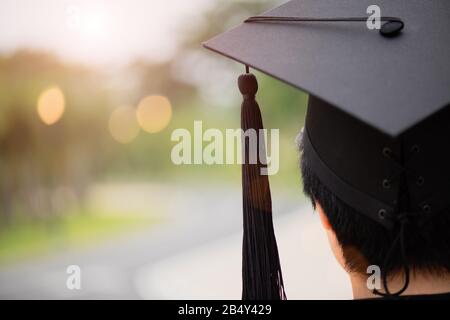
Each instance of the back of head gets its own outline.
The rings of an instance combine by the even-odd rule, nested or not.
[[[305,192],[315,204],[320,204],[330,223],[342,248],[347,267],[351,271],[365,274],[369,265],[382,266],[385,276],[397,274],[406,266],[411,270],[439,275],[450,272],[450,204],[450,133],[450,109],[446,108],[397,137],[390,137],[346,114],[318,98],[311,96],[301,147],[302,154],[301,167]],[[393,244],[397,241],[401,231],[403,246]]]

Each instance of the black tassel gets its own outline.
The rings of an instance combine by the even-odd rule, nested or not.
[[[253,148],[258,152],[256,156],[257,163],[250,163],[249,150],[250,150],[249,139],[243,138],[242,142],[244,147],[242,174],[243,202],[243,224],[244,228],[243,241],[243,285],[242,300],[285,300],[286,298],[272,218],[272,205],[268,175],[261,175],[261,169],[265,166],[260,162],[259,145],[264,146],[263,136],[258,135],[263,126],[261,113],[255,98],[258,87],[256,77],[248,72],[247,67],[247,73],[240,76],[238,82],[239,88],[244,98],[241,111],[241,126],[244,131],[255,128],[258,139],[257,148]]]

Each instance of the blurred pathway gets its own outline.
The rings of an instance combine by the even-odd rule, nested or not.
[[[0,267],[0,299],[109,299],[164,298],[159,286],[144,288],[137,279],[142,277],[143,271],[176,254],[186,253],[205,244],[210,243],[241,232],[241,213],[240,190],[222,189],[215,187],[208,188],[143,185],[102,186],[94,190],[94,197],[117,209],[121,207],[134,209],[139,208],[154,212],[156,208],[166,213],[167,219],[161,224],[116,237],[102,244],[87,248],[62,252],[51,256],[12,265]],[[82,275],[82,290],[67,290],[66,285],[66,267],[73,264],[81,266]],[[283,207],[273,207],[276,213],[288,213],[298,204],[278,199],[273,201]],[[167,286],[172,282],[167,278]]]
[[[136,281],[136,286],[141,296],[146,299],[239,299],[241,292],[241,233],[223,239],[194,248],[142,268],[137,274]],[[337,263],[331,253],[326,236],[321,227],[318,217],[312,214],[310,207],[305,206],[296,209],[289,213],[278,217],[275,222],[275,226],[283,271],[285,287],[288,299],[352,299],[351,287],[346,274]]]

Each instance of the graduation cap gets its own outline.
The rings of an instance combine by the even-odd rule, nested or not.
[[[423,1],[419,0],[378,0],[377,4],[380,8],[382,25],[379,31],[369,29],[365,22],[368,18],[367,9],[374,2],[370,0],[299,0],[286,3],[257,17],[251,17],[235,28],[204,43],[205,47],[248,66],[247,72],[239,77],[239,87],[244,97],[241,120],[243,129],[262,129],[261,116],[255,99],[257,83],[249,68],[258,70],[310,94],[303,138],[304,149],[310,156],[310,164],[314,172],[329,190],[345,203],[398,235],[393,245],[402,245],[406,225],[413,220],[419,223],[450,206],[450,122],[450,64],[450,2],[446,0]],[[276,242],[273,230],[269,184],[267,177],[259,174],[260,163],[252,165],[245,163],[243,167],[243,201],[244,223],[243,264],[243,299],[286,299]],[[409,271],[404,286],[397,294],[403,293],[407,286]],[[385,291],[390,294],[385,281]]]

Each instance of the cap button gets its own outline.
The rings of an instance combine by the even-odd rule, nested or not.
[[[397,20],[393,21],[389,21],[383,24],[380,30],[380,34],[386,37],[393,37],[397,36],[404,27],[404,23],[402,21],[398,21]]]

